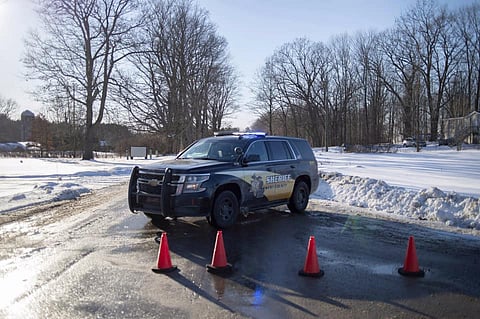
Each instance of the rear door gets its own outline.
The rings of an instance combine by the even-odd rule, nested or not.
[[[265,188],[269,189],[271,194],[269,198],[270,201],[285,200],[291,196],[295,182],[296,159],[292,149],[286,140],[269,140],[265,141],[270,160],[267,169],[270,173],[265,180]]]

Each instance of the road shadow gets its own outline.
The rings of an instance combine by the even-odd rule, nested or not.
[[[430,318],[438,316],[434,296],[453,295],[476,299],[480,298],[480,275],[478,271],[480,263],[480,241],[416,225],[359,216],[316,211],[301,215],[288,214],[281,210],[271,210],[268,214],[258,213],[241,220],[233,227],[223,231],[224,244],[228,261],[235,269],[230,276],[219,279],[216,275],[206,274],[205,265],[211,262],[217,230],[210,226],[205,219],[181,219],[156,222],[158,231],[152,243],[158,244],[161,234],[166,231],[173,259],[180,258],[180,273],[170,277],[181,284],[213,301],[221,301],[220,305],[226,309],[255,317],[284,317],[286,308],[301,316],[314,317],[321,315],[323,306],[330,310],[351,311],[351,301],[382,303],[405,314]],[[397,269],[403,266],[408,236],[415,236],[420,265],[426,272],[425,278],[411,278],[400,276]],[[316,238],[316,250],[321,269],[326,272],[323,278],[306,278],[297,275],[304,265],[309,235]],[[192,285],[189,279],[178,277],[183,271],[202,285]],[[416,299],[428,299],[427,305],[423,308],[415,304]],[[480,310],[477,302],[475,308]]]

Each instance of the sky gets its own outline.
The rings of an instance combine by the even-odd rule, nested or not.
[[[332,37],[346,33],[352,35],[360,31],[381,31],[393,26],[395,19],[415,4],[416,0],[246,0],[197,0],[198,5],[209,12],[211,21],[216,24],[220,35],[226,38],[232,62],[241,79],[240,90],[241,96],[239,102],[242,111],[229,121],[243,129],[252,124],[256,116],[245,107],[252,101],[250,90],[257,71],[261,68],[264,62],[279,47],[300,37],[305,37],[313,41],[328,42]],[[13,99],[20,105],[14,117],[19,119],[21,112],[28,109],[36,113],[41,112],[43,107],[28,94],[29,86],[22,75],[26,73],[20,60],[24,51],[23,41],[29,29],[35,28],[37,21],[33,8],[32,0],[0,0],[0,96]],[[451,8],[475,2],[474,0],[438,0],[442,4],[446,4]]]
[[[329,148],[329,152],[323,152],[321,148],[314,149],[319,171],[322,175],[319,187],[310,197],[310,207],[307,211],[323,210],[325,206],[343,211],[353,211],[359,207],[366,210],[361,212],[381,217],[411,222],[422,222],[424,226],[480,235],[480,163],[479,158],[480,150],[466,149],[460,152],[445,146],[429,145],[420,152],[416,152],[414,148],[400,148],[397,153],[343,153],[339,147]],[[155,161],[171,160],[172,156],[166,156],[147,160],[136,158],[129,160],[120,157],[100,158],[90,161],[81,161],[80,159],[0,158],[0,214],[46,202],[73,199],[106,187],[127,183],[133,166],[151,164]],[[7,144],[0,144],[0,149]]]

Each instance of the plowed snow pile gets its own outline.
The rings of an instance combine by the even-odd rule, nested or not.
[[[410,218],[433,221],[440,221],[450,225],[465,228],[473,228],[480,229],[479,198],[463,196],[454,192],[446,192],[434,187],[417,191],[408,190],[402,187],[394,187],[389,185],[384,181],[354,176],[345,176],[339,173],[323,173],[321,183],[315,195],[317,198],[337,201],[348,205],[372,209],[381,212],[406,216]]]

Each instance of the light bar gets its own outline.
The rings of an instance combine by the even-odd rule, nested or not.
[[[255,137],[265,137],[267,134],[264,132],[237,132],[225,131],[222,131],[218,132],[214,132],[214,136],[231,136],[229,135],[252,138]]]

